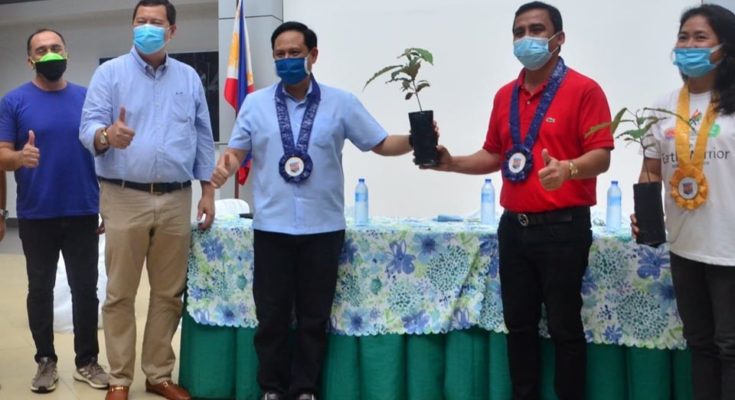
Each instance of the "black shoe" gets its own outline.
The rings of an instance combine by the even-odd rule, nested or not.
[[[274,392],[267,392],[263,395],[262,400],[285,400],[285,396],[282,395]]]
[[[312,394],[308,393],[303,393],[297,397],[297,400],[316,400],[316,396]]]

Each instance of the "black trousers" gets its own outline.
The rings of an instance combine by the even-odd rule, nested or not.
[[[345,231],[308,235],[291,235],[255,230],[254,235],[254,276],[253,289],[258,325],[254,342],[259,361],[257,380],[262,390],[295,396],[302,393],[318,393],[320,374],[327,346],[327,332],[336,285],[339,259],[344,242]],[[289,340],[291,323],[295,314],[296,324],[293,340]]]
[[[66,267],[68,283],[71,290],[74,333],[75,364],[79,368],[96,359],[99,352],[97,333],[98,325],[98,303],[97,292],[98,270],[98,244],[99,238],[96,232],[98,225],[98,215],[67,217],[34,220],[30,219],[19,219],[19,234],[26,259],[28,282],[27,308],[29,324],[36,348],[35,361],[45,356],[57,361],[54,345],[53,320],[53,297],[59,253],[63,256]]]
[[[509,366],[514,400],[540,399],[540,355],[539,326],[542,302],[546,308],[549,332],[555,345],[555,391],[560,400],[584,399],[586,368],[586,343],[580,314],[582,305],[581,292],[582,279],[587,267],[589,250],[592,242],[589,209],[584,208],[573,211],[571,221],[522,227],[516,216],[506,213],[501,217],[498,230],[500,272],[504,319],[509,332],[507,336]]]
[[[678,310],[683,322],[683,333],[692,356],[692,377],[694,398],[698,400],[735,400],[735,266],[717,266],[690,260],[671,253],[671,261],[672,275]],[[732,240],[732,238],[723,238],[723,240]]]

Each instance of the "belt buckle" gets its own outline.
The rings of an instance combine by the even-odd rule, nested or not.
[[[153,183],[149,184],[149,193],[153,195],[161,195],[165,193],[166,192],[160,191],[156,191],[155,189],[155,185],[156,184]]]
[[[529,225],[529,221],[530,222],[528,217],[527,214],[518,214],[517,217],[518,221],[521,226],[526,227]]]

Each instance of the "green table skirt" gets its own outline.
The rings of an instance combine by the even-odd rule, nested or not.
[[[392,335],[357,337],[331,335],[322,380],[322,400],[510,400],[510,388],[505,338],[503,334],[472,329],[440,335]],[[180,363],[180,383],[189,390],[194,399],[217,399],[258,400],[259,390],[256,381],[257,360],[253,347],[254,329],[215,327],[197,324],[184,312],[181,340]],[[587,400],[674,400],[693,399],[690,378],[690,357],[688,351],[657,350],[590,344],[588,350]],[[557,399],[553,392],[553,346],[549,340],[542,340],[542,399]]]

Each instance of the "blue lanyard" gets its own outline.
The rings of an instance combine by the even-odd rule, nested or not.
[[[505,164],[503,167],[503,172],[504,176],[512,181],[517,182],[525,180],[530,172],[532,167],[532,149],[537,139],[543,119],[555,96],[567,71],[564,61],[560,57],[541,96],[541,101],[537,108],[533,119],[527,133],[523,144],[521,144],[520,125],[519,98],[520,86],[519,81],[515,83],[512,94],[510,116],[510,132],[513,145],[511,149],[506,153],[506,164],[511,156],[517,153],[521,153],[527,158],[525,167],[522,171],[514,173],[509,170]]]
[[[311,159],[308,154],[308,147],[315,118],[321,98],[321,92],[318,83],[312,77],[312,91],[307,96],[307,103],[306,110],[303,117],[300,132],[295,144],[294,142],[293,133],[288,112],[282,81],[276,88],[275,103],[281,139],[284,151],[284,155],[279,163],[279,171],[281,175],[287,182],[294,183],[298,183],[306,179],[310,176],[313,166]],[[285,172],[285,165],[287,160],[294,157],[301,159],[304,163],[304,170],[300,175],[292,176]]]
[[[535,115],[529,128],[524,142],[524,146],[529,149],[533,147],[538,136],[542,120],[557,92],[566,73],[567,69],[562,59],[560,58],[553,72],[545,89],[541,96],[541,101],[536,110]],[[516,81],[513,91],[511,103],[510,128],[512,140],[514,145],[518,145],[521,143],[520,128],[519,98],[520,86]]]

